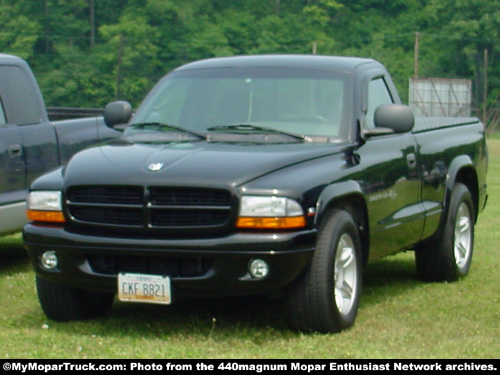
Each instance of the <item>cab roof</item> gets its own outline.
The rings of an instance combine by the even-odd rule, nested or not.
[[[311,55],[248,55],[246,56],[241,56],[214,58],[189,63],[176,69],[176,71],[199,69],[234,67],[277,67],[300,68],[316,69],[348,72],[352,72],[363,65],[375,65],[382,66],[380,63],[372,59],[352,57],[329,56]]]

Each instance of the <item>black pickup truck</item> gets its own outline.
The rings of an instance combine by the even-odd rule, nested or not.
[[[302,331],[337,332],[354,324],[360,299],[363,266],[379,258],[405,250],[415,250],[418,275],[424,279],[453,281],[467,275],[471,263],[476,219],[486,204],[487,151],[482,123],[474,118],[415,119],[409,107],[402,105],[385,66],[371,59],[317,56],[249,56],[205,60],[182,66],[161,79],[133,116],[128,102],[113,102],[106,107],[104,117],[108,126],[129,123],[121,139],[77,153],[67,165],[34,181],[28,201],[29,224],[24,227],[24,240],[37,275],[37,287],[40,303],[48,318],[60,321],[91,318],[108,312],[116,293],[121,301],[169,304],[183,297],[280,292],[288,302],[292,327]]]
[[[26,201],[29,187],[35,178],[67,162],[72,155],[82,149],[95,143],[117,137],[120,133],[105,126],[102,118],[94,118],[49,122],[43,100],[36,81],[27,63],[18,57],[0,54],[0,235],[21,231],[26,221]]]

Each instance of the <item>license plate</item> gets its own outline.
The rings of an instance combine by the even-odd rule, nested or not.
[[[160,304],[171,304],[170,278],[165,276],[120,273],[118,276],[118,296],[120,301],[149,303]]]

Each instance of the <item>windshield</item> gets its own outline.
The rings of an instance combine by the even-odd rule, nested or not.
[[[347,83],[348,76],[336,72],[308,69],[253,67],[221,68],[178,71],[167,75],[148,96],[135,115],[131,123],[154,123],[167,124],[200,134],[215,133],[235,133],[262,132],[267,129],[290,134],[312,137],[326,141],[338,140],[345,137],[342,124],[347,124],[346,114],[350,111],[346,109]]]

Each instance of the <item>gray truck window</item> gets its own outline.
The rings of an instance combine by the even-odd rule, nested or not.
[[[5,124],[6,124],[5,112],[4,111],[2,101],[0,96],[0,125]]]
[[[38,95],[34,90],[33,83],[24,71],[20,68],[16,66],[2,66],[0,73],[0,90],[3,92],[8,92],[11,99],[6,103],[8,115],[13,117],[8,119],[20,125],[24,125],[35,124],[41,122],[40,114],[41,110],[38,99]],[[19,106],[9,105],[11,103],[23,103]]]
[[[393,102],[392,96],[391,96],[383,78],[378,78],[373,80],[369,83],[368,92],[368,107],[366,115],[366,128],[374,128],[374,115],[375,111],[380,105],[387,104],[392,104]]]

